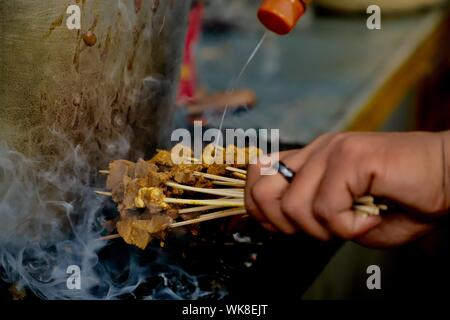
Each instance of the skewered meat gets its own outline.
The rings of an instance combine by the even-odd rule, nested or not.
[[[123,197],[125,189],[124,177],[129,177],[131,174],[134,175],[134,169],[135,163],[125,160],[118,160],[113,162],[109,166],[109,173],[106,185],[108,189],[113,191],[113,200],[118,203],[123,201]]]
[[[243,148],[239,148],[233,145],[228,145],[225,150],[225,155],[226,159],[232,159],[232,166],[244,168],[247,167],[250,163],[254,162],[257,157],[262,156],[263,153],[262,150],[256,147]]]
[[[129,219],[117,222],[117,228],[119,235],[123,238],[125,242],[131,245],[134,245],[144,250],[154,237],[162,238],[165,236],[161,233],[168,228],[173,221],[173,219],[166,215],[157,215],[148,220]]]
[[[241,148],[237,147],[234,145],[229,145],[225,148],[212,144],[208,144],[205,148],[203,152],[203,162],[207,164],[209,168],[216,164],[223,164],[227,163],[232,166],[242,168],[247,167],[250,163],[254,162],[255,158],[263,155],[263,151],[257,147]]]
[[[126,214],[126,210],[134,208],[134,199],[140,188],[138,184],[137,185],[137,180],[133,180],[129,177],[124,175],[123,180],[123,184],[124,188],[123,195],[123,201],[119,203],[119,209],[122,216]],[[113,195],[121,190],[114,190],[113,188]]]
[[[140,159],[135,163],[124,160],[113,161],[109,166],[109,175],[107,181],[107,188],[112,191],[113,201],[117,203],[120,213],[120,218],[116,225],[119,235],[129,244],[145,249],[154,236],[163,238],[165,229],[176,219],[189,220],[199,216],[201,212],[179,212],[182,205],[165,203],[165,198],[172,197],[183,199],[179,197],[195,198],[199,194],[190,190],[184,191],[180,188],[166,186],[168,182],[175,182],[182,185],[200,188],[213,188],[214,184],[199,173],[206,173],[217,176],[227,176],[232,177],[232,173],[227,170],[227,164],[199,164],[195,163],[176,164],[171,160],[171,151],[160,150],[150,161]],[[233,146],[221,148],[220,152],[232,154],[235,160],[238,153],[243,151]],[[182,146],[179,150],[184,156],[192,154],[187,148]],[[249,154],[253,151],[245,149],[245,154]],[[188,161],[194,160],[188,157]]]
[[[150,162],[159,166],[165,166],[170,167],[174,166],[174,164],[171,157],[171,152],[166,150],[158,150],[158,152],[150,161]]]
[[[176,156],[179,160],[188,160],[188,161],[192,159],[193,155],[193,154],[192,150],[188,147],[180,143],[174,146],[171,151],[171,154]]]
[[[149,187],[151,188],[141,188],[138,192],[138,194],[134,202],[136,208],[146,208],[153,205],[157,205],[163,209],[168,209],[170,208],[168,204],[163,201],[165,197],[164,192],[161,188]]]
[[[146,186],[162,187],[164,186],[166,182],[170,181],[173,175],[173,173],[169,171],[165,172],[159,172],[157,167],[156,169],[149,170],[147,173],[147,177],[148,181]]]
[[[221,217],[245,213],[243,198],[244,193],[242,188],[245,184],[246,172],[220,164],[175,164],[170,160],[170,151],[159,151],[157,155],[149,161],[140,160],[136,163],[120,160],[111,162],[107,186],[112,190],[111,194],[104,192],[98,192],[103,195],[112,195],[113,200],[117,203],[120,211],[120,218],[116,225],[119,235],[128,243],[144,250],[153,238],[157,237],[163,240],[168,228],[173,227],[189,226],[193,234],[197,232],[196,224]],[[261,150],[256,148],[240,149],[232,146],[225,148],[217,148],[218,152],[222,152],[240,161],[244,160],[241,165],[229,164],[234,167],[244,167],[254,157],[261,156]],[[379,205],[374,204],[374,197],[368,196],[356,200],[354,207],[356,213],[368,215],[374,214],[378,215],[381,210],[387,210],[387,206],[383,204]],[[238,207],[237,211],[230,210],[218,211],[203,215],[201,213],[229,206]],[[221,185],[233,188],[208,190],[215,185]],[[192,221],[172,223],[177,219]],[[225,197],[217,199],[211,199],[211,195]],[[196,207],[186,208],[182,206],[196,204]],[[183,195],[187,198],[178,197],[172,198],[172,195]],[[208,198],[194,198],[206,194]],[[209,150],[213,150],[216,146],[210,145]],[[211,179],[215,180],[213,184]]]
[[[135,164],[134,177],[137,178],[147,178],[149,172],[156,172],[158,171],[158,167],[154,164],[149,162],[144,161],[143,159],[139,159],[136,165]]]
[[[208,174],[219,175],[225,175],[227,171],[226,169],[227,165],[223,165],[213,164],[208,167],[207,172]]]
[[[148,243],[151,241],[151,237],[149,233],[144,230],[135,228],[133,225],[134,220],[122,220],[117,223],[117,230],[119,234],[127,244],[134,245],[143,250],[147,247]]]
[[[213,188],[214,185],[213,184],[211,181],[211,180],[206,179],[203,177],[197,177],[196,176],[197,180],[194,186],[200,188]]]
[[[172,169],[173,179],[178,183],[190,185],[195,185],[196,181],[197,181],[197,177],[194,176],[194,172],[197,171],[201,171],[202,169],[202,165],[180,164],[181,165],[174,166]]]

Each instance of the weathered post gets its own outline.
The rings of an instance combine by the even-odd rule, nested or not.
[[[126,0],[116,1],[94,0],[47,0],[39,1],[15,0],[0,2],[0,141],[29,157],[43,159],[50,165],[59,160],[66,151],[66,142],[80,146],[94,166],[102,166],[114,157],[137,157],[140,153],[147,152],[157,144],[169,122],[173,109],[178,72],[190,0]]]

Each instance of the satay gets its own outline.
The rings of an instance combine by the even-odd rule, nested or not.
[[[156,237],[163,238],[165,229],[177,219],[188,220],[197,218],[203,213],[213,209],[219,209],[224,206],[243,206],[242,198],[243,193],[232,188],[218,187],[224,191],[202,192],[194,192],[199,188],[203,190],[218,188],[214,183],[217,176],[239,184],[245,181],[233,178],[234,171],[229,171],[230,164],[205,163],[191,157],[193,152],[183,146],[177,145],[174,149],[181,151],[186,158],[186,163],[175,164],[171,157],[171,151],[159,150],[154,157],[147,161],[140,159],[135,163],[125,160],[117,160],[110,163],[106,187],[110,190],[113,201],[117,203],[120,214],[120,218],[116,225],[119,235],[128,243],[143,249]],[[233,146],[225,148],[217,148],[213,145],[209,145],[204,150],[211,152],[212,148],[223,154],[223,159],[232,154],[233,159],[238,159],[238,152],[242,152],[248,155],[252,153],[249,149],[241,150]],[[190,203],[194,206],[197,202],[206,204],[212,199],[214,206],[204,206],[205,210],[196,211],[194,207],[185,208]],[[229,200],[218,200],[216,193],[221,194]],[[242,199],[237,202],[232,199]],[[231,164],[232,168],[238,167]],[[204,155],[209,153],[204,151]]]
[[[262,151],[256,147],[246,148],[241,148],[231,145],[224,148],[211,144],[206,147],[203,153],[201,161],[192,157],[192,152],[186,147],[177,145],[178,155],[181,151],[186,162],[174,163],[171,157],[172,151],[159,150],[153,158],[147,161],[140,159],[135,163],[125,160],[115,160],[109,166],[109,171],[100,171],[108,174],[106,185],[111,192],[101,191],[97,193],[104,196],[111,196],[113,201],[117,204],[121,217],[116,222],[116,227],[118,234],[105,237],[105,239],[123,238],[126,243],[145,249],[152,240],[156,238],[164,240],[168,228],[186,226],[192,227],[201,222],[236,215],[242,215],[246,214],[244,207],[244,190],[247,172],[245,169],[254,158],[262,155]],[[374,198],[370,196],[355,199],[353,208],[356,213],[363,215],[379,215],[380,210],[388,210],[386,204],[376,204]],[[225,208],[229,209],[222,211],[217,211]]]

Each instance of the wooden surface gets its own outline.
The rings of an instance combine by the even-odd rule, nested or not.
[[[384,12],[392,13],[393,12],[402,12],[412,10],[442,3],[447,0],[394,0],[396,1],[388,0],[338,0],[340,1],[332,0],[315,0],[314,3],[329,9],[353,12],[356,11],[364,11],[370,5],[376,5],[381,7]]]
[[[450,51],[447,44],[450,34],[450,15],[448,15],[432,29],[431,33],[427,34],[414,50],[407,52],[405,56],[400,60],[397,68],[392,70],[392,72],[381,79],[381,86],[368,95],[366,103],[361,106],[355,115],[344,127],[346,130],[355,131],[369,131],[376,130],[383,125],[383,124],[401,102],[407,93],[414,88],[426,77],[431,75],[445,54],[450,55]]]
[[[322,133],[333,131],[352,130],[377,130],[396,109],[407,93],[414,89],[419,82],[432,71],[439,56],[446,53],[443,49],[448,41],[449,19],[448,12],[442,8],[382,19],[382,30],[371,31],[366,28],[367,15],[345,17],[339,16],[307,15],[292,34],[285,37],[269,35],[237,86],[249,88],[256,92],[257,102],[255,108],[244,114],[228,115],[225,120],[225,127],[280,129],[281,142],[306,144]],[[201,83],[211,90],[226,90],[265,31],[256,24],[247,29],[222,35],[204,35],[199,51]],[[212,117],[209,121],[211,126],[217,126],[220,120]]]

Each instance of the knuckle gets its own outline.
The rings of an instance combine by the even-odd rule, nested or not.
[[[335,237],[335,235],[327,229],[323,229],[325,230],[321,230],[314,233],[309,233],[317,239],[321,241],[326,242],[333,240]]]
[[[259,163],[255,164],[252,164],[248,165],[247,170],[247,176],[248,178],[252,177],[256,177],[260,175],[259,174],[261,167]]]
[[[337,134],[331,133],[327,132],[329,133],[325,133],[320,136],[320,138],[327,139],[328,139],[336,135]]]
[[[342,138],[337,142],[335,146],[336,150],[335,149],[336,154],[337,154],[346,158],[352,158],[357,156],[363,152],[364,152],[363,149],[364,145],[359,137],[355,136],[347,136]]]
[[[351,133],[345,132],[337,132],[339,133],[335,133],[331,134],[331,140],[333,143],[337,143],[347,138],[351,135]]]
[[[332,237],[331,233],[327,232],[325,232],[317,236],[318,239],[324,242],[326,242],[332,240],[333,237]]]
[[[250,214],[254,214],[256,210],[256,208],[253,199],[250,197],[246,196],[246,198],[244,202],[245,208]]]
[[[330,140],[334,140],[333,139],[336,134],[328,132],[321,135],[312,141],[311,144],[318,144],[324,141]]]
[[[261,181],[256,182],[253,187],[251,191],[252,197],[259,203],[263,203],[268,197],[270,195],[268,191],[269,191],[267,186],[264,182],[260,180]]]
[[[427,194],[426,198],[430,200],[426,201],[423,201],[427,203],[426,207],[424,211],[430,214],[435,215],[440,215],[444,212],[446,212],[447,204],[447,197],[445,192],[436,191],[432,190],[434,191]]]
[[[335,234],[339,237],[345,240],[354,240],[356,237],[357,236],[355,232],[352,230],[348,228],[336,228],[335,230]]]
[[[313,213],[316,218],[328,224],[329,220],[331,216],[330,210],[325,201],[314,201],[313,204],[312,209],[313,207]]]
[[[287,192],[285,196],[282,199],[281,204],[281,208],[282,212],[283,212],[289,216],[294,216],[296,212],[297,213],[299,209],[299,205],[298,196],[294,196],[289,192]]]
[[[346,224],[339,220],[341,219],[337,213],[329,211],[322,211],[322,214],[316,213],[318,218],[326,227],[329,231],[340,238],[347,240],[353,240],[357,235],[353,229]],[[323,208],[320,210],[328,210]]]
[[[284,231],[285,234],[290,235],[291,235],[291,236],[296,234],[297,232],[295,228],[294,227],[290,227],[285,230]]]
[[[327,205],[325,201],[316,201],[313,205],[314,216],[333,233],[339,237],[348,240],[354,239],[355,235],[352,229],[346,227],[346,225],[341,223],[339,215],[329,206]]]

